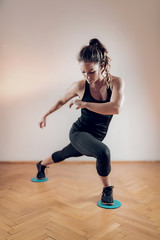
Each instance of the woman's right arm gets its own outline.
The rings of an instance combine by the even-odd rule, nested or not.
[[[47,116],[54,112],[60,108],[65,104],[71,99],[74,97],[79,96],[79,92],[81,89],[82,83],[83,85],[82,81],[84,80],[80,80],[80,81],[75,82],[71,84],[69,88],[68,88],[63,96],[48,110],[42,117],[39,123],[40,128],[42,128],[46,126],[46,120]]]

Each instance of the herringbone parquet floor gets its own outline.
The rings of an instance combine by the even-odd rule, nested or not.
[[[140,163],[112,163],[112,170],[110,176],[112,185],[114,185],[114,199],[121,201],[122,205],[117,209],[104,209],[97,206],[97,201],[101,199],[102,185],[95,168],[95,162],[89,163],[70,163],[66,161],[56,164],[51,164],[47,174],[49,181],[41,183],[34,183],[29,180],[36,175],[36,171],[35,163],[28,164],[16,163],[0,164],[0,240],[82,240],[156,240],[160,239],[160,162]]]

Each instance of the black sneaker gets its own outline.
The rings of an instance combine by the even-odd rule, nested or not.
[[[45,178],[45,174],[44,169],[45,171],[46,166],[42,165],[41,164],[42,161],[41,160],[38,164],[37,162],[37,167],[38,171],[37,176],[38,179],[42,179]]]
[[[113,205],[114,203],[113,194],[113,190],[111,190],[115,187],[114,186],[111,186],[103,188],[103,190],[101,200],[102,203],[108,205]]]

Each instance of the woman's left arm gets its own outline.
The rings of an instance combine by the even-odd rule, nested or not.
[[[115,78],[113,81],[113,86],[112,93],[110,101],[111,102],[101,103],[83,102],[79,100],[75,100],[75,102],[74,102],[77,106],[76,110],[77,109],[82,108],[86,108],[92,111],[97,113],[106,115],[119,114],[123,104],[124,100],[124,80],[121,78]]]

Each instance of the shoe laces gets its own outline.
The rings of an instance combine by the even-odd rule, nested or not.
[[[112,190],[113,192],[112,188],[113,190],[114,186],[108,186],[110,187],[103,188],[103,190],[102,194],[106,196],[111,196],[112,194]]]
[[[47,171],[47,167],[48,169],[49,167],[41,164],[41,160],[40,163],[40,171],[44,171],[45,167]]]

